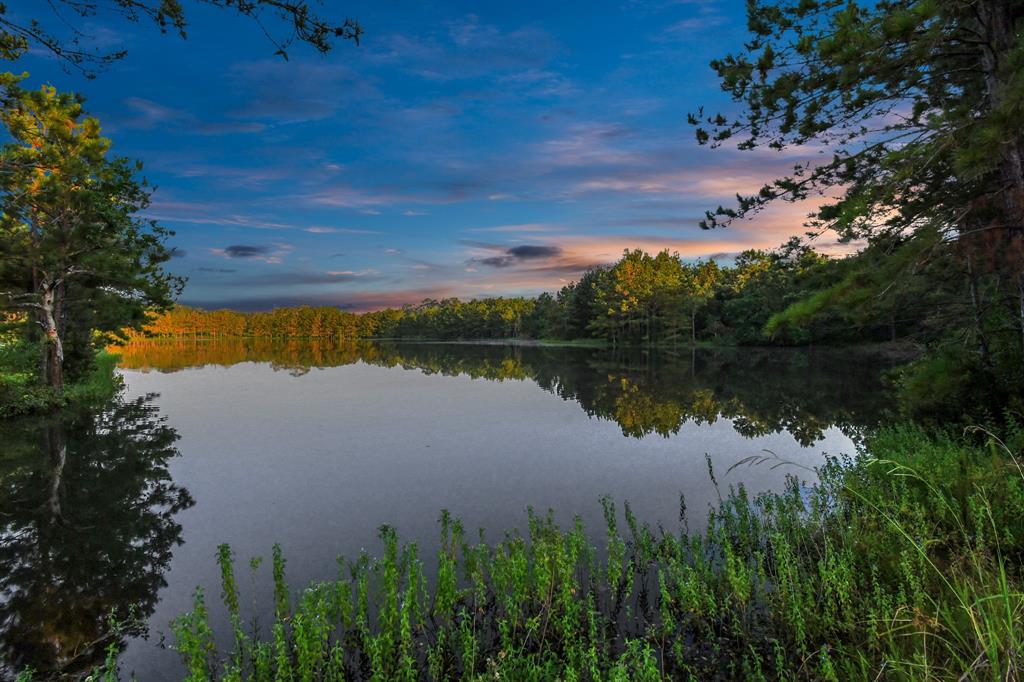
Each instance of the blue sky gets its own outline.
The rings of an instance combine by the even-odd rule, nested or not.
[[[149,214],[175,231],[172,270],[189,278],[182,303],[256,310],[302,303],[336,305],[356,311],[419,301],[427,297],[533,294],[558,288],[588,267],[615,260],[625,248],[670,249],[688,258],[726,258],[747,247],[770,248],[803,231],[801,223],[811,205],[783,205],[725,230],[702,232],[696,225],[702,213],[781,174],[813,149],[792,152],[713,150],[697,147],[685,115],[699,106],[729,109],[708,62],[740,47],[745,36],[744,2],[703,0],[590,2],[378,2],[324,3],[326,16],[357,18],[365,30],[361,46],[342,42],[325,58],[297,45],[284,62],[254,23],[222,11],[190,5],[188,40],[161,34],[150,24],[91,18],[82,27],[96,46],[128,49],[128,56],[90,80],[64,70],[49,56],[34,52],[15,66],[30,71],[29,85],[46,83],[83,92],[118,154],[143,160],[145,176],[158,187]],[[8,3],[12,11],[38,6],[35,0]]]

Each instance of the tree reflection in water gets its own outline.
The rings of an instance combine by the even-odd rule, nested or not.
[[[461,375],[498,381],[530,379],[546,390],[578,403],[590,416],[616,421],[626,436],[675,435],[688,423],[704,424],[728,418],[738,433],[750,437],[788,431],[803,447],[816,443],[828,427],[836,426],[849,435],[877,423],[889,403],[882,375],[894,363],[878,354],[854,348],[830,349],[771,349],[743,348],[684,352],[631,352],[559,347],[426,343],[349,342],[335,343],[319,339],[299,340],[227,338],[210,340],[179,339],[136,342],[120,350],[124,367],[169,372],[212,364],[226,366],[246,361],[267,362],[298,377],[316,367],[332,367],[356,363],[413,369],[430,374]]]
[[[179,453],[174,446],[179,434],[165,424],[148,396],[128,401],[118,399],[96,412],[74,412],[3,425],[0,436],[0,562],[0,675],[31,666],[42,677],[81,673],[102,662],[106,647],[122,638],[143,633],[145,620],[153,612],[174,547],[181,543],[181,528],[174,516],[194,503],[187,490],[172,483],[167,462]],[[124,627],[113,628],[110,617],[114,612]]]
[[[156,605],[174,547],[183,541],[176,514],[194,504],[188,491],[172,482],[168,468],[179,435],[159,416],[149,396],[130,401],[118,400],[93,413],[77,412],[1,425],[0,454],[0,676],[30,666],[46,677],[85,672],[102,661],[106,647],[142,632]],[[813,444],[833,425],[852,434],[879,421],[886,403],[881,374],[887,363],[855,351],[772,350],[700,351],[693,354],[627,353],[588,349],[458,344],[277,342],[261,339],[137,342],[123,350],[123,367],[141,370],[174,371],[195,366],[258,361],[298,376],[318,368],[357,363],[497,381],[531,381],[547,391],[578,404],[589,416],[616,421],[625,436],[672,435],[692,425],[726,419],[745,437],[786,431],[803,445]],[[109,618],[113,611],[128,627],[114,629]]]

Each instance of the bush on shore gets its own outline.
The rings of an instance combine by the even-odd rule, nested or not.
[[[7,343],[0,343],[0,419],[45,413],[74,404],[94,404],[110,398],[120,389],[122,382],[116,372],[117,356],[104,350],[98,351],[80,377],[68,384],[62,393],[40,383],[38,375],[38,359],[40,354],[38,344],[19,340]]]

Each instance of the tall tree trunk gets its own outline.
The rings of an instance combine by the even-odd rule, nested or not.
[[[1020,18],[1017,4],[1006,0],[981,0],[977,5],[977,12],[985,38],[985,43],[982,48],[982,63],[985,77],[989,107],[994,112],[999,112],[1003,115],[1010,113],[1004,111],[1011,78],[1015,75],[1011,61],[1013,51],[1017,48],[1016,24]],[[999,166],[1002,183],[1002,197],[1007,231],[1011,237],[1020,238],[1024,233],[1024,134],[1011,120],[1001,145]]]
[[[39,311],[39,321],[44,333],[44,348],[41,367],[41,377],[43,382],[59,392],[63,390],[63,369],[64,353],[60,322],[61,310],[61,299],[59,287],[44,287],[41,291],[41,299]]]

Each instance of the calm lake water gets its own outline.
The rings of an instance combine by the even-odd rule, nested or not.
[[[269,554],[274,542],[282,543],[292,588],[338,575],[337,557],[378,552],[377,527],[391,523],[405,540],[416,541],[431,568],[439,510],[447,508],[470,528],[487,528],[490,539],[525,525],[527,507],[554,513],[565,524],[578,514],[598,544],[604,532],[600,497],[629,503],[640,520],[676,528],[683,494],[691,525],[701,524],[719,494],[708,475],[709,458],[722,491],[742,483],[752,492],[781,488],[788,473],[807,480],[826,455],[852,454],[857,433],[878,421],[887,404],[878,358],[852,351],[756,350],[650,355],[581,349],[442,344],[330,344],[229,340],[143,343],[127,349],[122,360],[125,394],[101,411],[5,424],[0,427],[0,656],[11,667],[74,671],[96,665],[108,644],[119,639],[105,617],[115,607],[124,619],[131,613],[149,626],[123,635],[122,671],[146,680],[180,679],[177,655],[161,643],[172,617],[188,609],[196,586],[204,586],[209,602],[217,602],[219,575],[214,559],[218,543],[231,542],[252,616],[271,606],[268,563],[250,585],[246,559]],[[767,450],[794,465],[728,468]],[[225,615],[213,605],[214,620]]]

